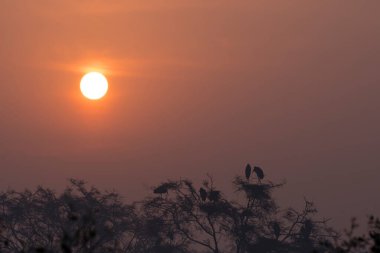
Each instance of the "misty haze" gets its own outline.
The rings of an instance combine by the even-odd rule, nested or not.
[[[380,71],[380,1],[360,1],[294,1],[254,0],[247,1],[113,0],[68,0],[60,1],[0,0],[0,252],[68,252],[183,253],[314,252],[339,253],[380,252],[379,152],[380,148]]]

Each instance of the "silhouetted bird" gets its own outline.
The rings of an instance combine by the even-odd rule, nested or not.
[[[161,194],[168,193],[168,188],[166,184],[163,184],[161,185],[156,188],[155,188],[153,192],[156,194]]]
[[[311,233],[313,228],[313,224],[311,220],[306,220],[303,227],[302,227],[300,232],[301,232],[303,238],[305,239],[309,239]]]
[[[259,182],[264,178],[264,174],[263,170],[259,167],[258,166],[254,166],[254,169],[253,170],[256,174],[259,181]]]
[[[279,222],[275,222],[273,225],[274,234],[275,234],[276,239],[277,241],[280,235],[281,229],[279,224],[277,223]]]
[[[212,190],[211,192],[210,190],[208,197],[210,201],[215,201],[213,202],[219,201],[220,197],[220,191],[218,191]]]
[[[167,183],[163,183],[159,186],[157,187],[152,191],[156,194],[161,194],[168,193],[169,190],[172,190],[177,188],[178,187],[177,183],[173,182],[165,182]]]
[[[250,164],[247,164],[245,170],[245,175],[247,180],[249,180],[249,177],[250,179],[252,169]]]
[[[207,191],[203,188],[201,187],[199,191],[201,199],[203,200],[201,201],[206,201],[207,197]]]

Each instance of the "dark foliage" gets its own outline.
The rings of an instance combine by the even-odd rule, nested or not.
[[[348,231],[345,231],[345,238],[341,240],[335,241],[334,244],[329,241],[324,242],[323,245],[326,253],[380,253],[380,219],[373,216],[368,217],[368,230],[367,234],[361,235],[356,235],[355,232],[358,227],[355,219],[352,220],[351,227]]]
[[[257,177],[251,178],[250,164],[245,171],[245,179],[238,177],[233,182],[237,200],[230,200],[215,186],[211,176],[197,187],[189,180],[168,181],[152,188],[153,194],[138,202],[130,204],[124,203],[119,195],[113,192],[101,192],[97,189],[87,187],[83,181],[71,180],[70,185],[62,194],[58,194],[49,189],[40,187],[33,191],[26,190],[22,192],[7,191],[0,194],[0,252],[22,252],[103,253],[108,252],[143,253],[171,253],[210,252],[214,253],[231,252],[241,253],[250,252],[307,252],[332,250],[331,244],[319,242],[336,240],[336,233],[325,224],[327,220],[315,218],[317,211],[311,202],[305,200],[305,206],[301,211],[292,208],[282,209],[278,207],[272,196],[272,192],[283,185],[263,180],[264,175],[260,169]],[[373,231],[370,235],[373,241],[379,242],[378,221],[373,220]]]

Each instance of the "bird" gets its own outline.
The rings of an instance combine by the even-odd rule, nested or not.
[[[275,222],[273,225],[274,235],[275,233],[276,239],[277,241],[280,235],[281,230],[280,226],[278,222]]]
[[[255,172],[259,182],[264,178],[264,174],[263,170],[259,167],[258,166],[254,166],[254,167],[253,171]]]
[[[178,186],[179,185],[175,182],[165,182],[167,183],[163,183],[159,186],[155,188],[154,188],[153,192],[156,194],[166,194],[170,191],[168,190],[173,190],[177,188]]]
[[[207,195],[208,195],[206,190],[205,189],[201,187],[199,190],[200,196],[202,200],[202,201],[206,201],[207,197]]]
[[[166,184],[163,184],[161,185],[156,188],[155,188],[153,192],[156,194],[163,194],[168,193],[168,188]]]
[[[310,236],[313,229],[313,225],[312,221],[308,219],[309,220],[306,220],[302,228],[301,229],[301,233],[303,237],[303,238],[308,239],[309,239]]]
[[[221,197],[220,192],[220,191],[215,190],[211,190],[209,193],[208,197],[210,201],[216,202],[219,201],[220,197]]]
[[[245,175],[247,180],[249,180],[249,177],[250,179],[252,169],[250,164],[248,163],[246,166],[245,171]]]

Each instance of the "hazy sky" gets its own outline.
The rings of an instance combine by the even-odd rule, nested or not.
[[[300,205],[304,196],[315,201],[322,215],[333,218],[337,224],[348,224],[348,218],[354,215],[379,214],[380,166],[380,98],[380,1],[334,0],[307,1],[303,0],[276,1],[168,0],[67,0],[61,1],[39,0],[0,0],[0,185],[1,189],[33,187],[39,184],[61,189],[70,177],[82,178],[101,188],[116,189],[131,199],[145,195],[150,186],[168,178],[188,177],[197,181],[209,173],[226,189],[234,175],[241,174],[247,162],[262,165],[269,179],[276,181],[287,180],[287,185],[278,196],[287,205]],[[90,69],[102,70],[109,80],[110,90],[104,99],[95,102],[84,99],[79,90],[79,82],[83,74]]]

